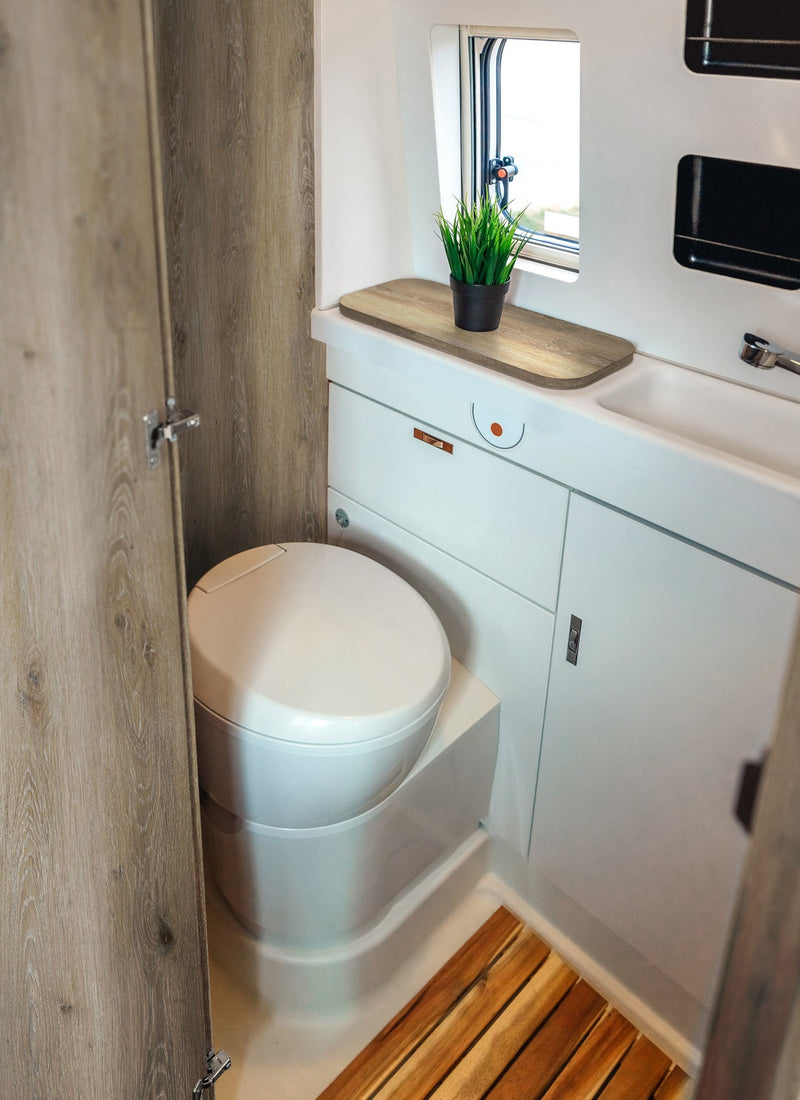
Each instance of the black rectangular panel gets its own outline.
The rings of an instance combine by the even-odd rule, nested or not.
[[[800,4],[795,0],[687,0],[685,59],[687,66],[695,72],[793,79],[800,79]]]
[[[678,167],[674,247],[675,260],[684,266],[789,289],[800,288],[800,170],[731,160],[690,155],[682,158]]]

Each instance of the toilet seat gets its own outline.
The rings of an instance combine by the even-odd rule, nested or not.
[[[448,639],[433,611],[409,585],[381,565],[352,551],[322,544],[289,544],[256,548],[226,560],[203,577],[188,598],[200,787],[216,804],[244,822],[289,829],[316,828],[355,817],[388,796],[411,770],[430,737],[450,676]]]
[[[195,697],[204,707],[244,730],[298,745],[341,746],[388,738],[414,726],[441,702],[450,674],[449,644],[437,617],[414,589],[388,570],[362,555],[327,544],[296,543],[256,548],[226,560],[203,577],[190,595],[190,633]]]

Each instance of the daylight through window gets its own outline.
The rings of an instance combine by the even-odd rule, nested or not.
[[[473,198],[488,188],[511,218],[525,207],[520,229],[527,241],[523,256],[577,270],[579,255],[579,154],[580,44],[569,31],[530,32],[538,37],[524,37],[525,32],[504,32],[465,27],[462,32],[462,86],[464,127],[462,165],[465,195]]]

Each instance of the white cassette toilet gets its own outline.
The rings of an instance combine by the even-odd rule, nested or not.
[[[317,835],[321,829],[359,817],[385,800],[410,772],[431,735],[449,680],[451,664],[448,642],[440,622],[425,600],[402,579],[362,554],[325,544],[296,543],[255,548],[226,560],[207,573],[190,593],[189,612],[200,786],[217,830],[239,834],[240,850],[248,834],[270,833],[271,841]],[[213,866],[212,871],[232,909],[247,927],[269,937],[273,920],[253,910],[253,891],[246,881],[248,859],[242,858],[235,874]],[[291,914],[281,922],[291,926]]]

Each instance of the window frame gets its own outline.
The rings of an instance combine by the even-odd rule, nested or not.
[[[459,29],[461,89],[461,178],[463,199],[472,202],[482,191],[487,178],[486,168],[491,157],[500,156],[499,146],[488,152],[483,146],[497,134],[497,88],[504,44],[509,39],[580,43],[578,36],[569,29],[528,29],[463,25]],[[578,273],[580,261],[580,241],[539,232],[523,231],[526,241],[520,255],[524,258]],[[500,55],[493,63],[494,86],[481,59],[483,47],[488,45]]]

